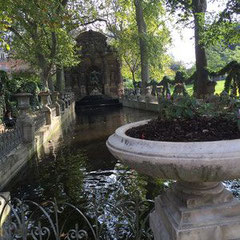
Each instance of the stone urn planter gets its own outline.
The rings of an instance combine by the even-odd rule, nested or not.
[[[39,93],[40,99],[41,97],[41,102],[43,106],[47,106],[48,104],[48,99],[50,95],[50,93],[48,92],[43,92],[43,91]]]
[[[18,107],[19,109],[25,111],[23,110],[28,110],[30,107],[30,97],[33,95],[29,93],[18,93],[14,95],[16,98],[18,103]]]
[[[32,118],[31,114],[29,114],[30,106],[30,97],[33,95],[29,93],[19,93],[14,95],[17,99],[18,104],[18,108],[20,111],[20,113],[17,119],[17,125],[22,127],[22,135],[24,144],[25,143],[29,143],[33,142],[35,133],[35,124]]]
[[[151,213],[150,220],[150,225],[154,234],[154,240],[221,240],[240,239],[240,201],[234,197],[229,191],[225,189],[221,181],[229,179],[235,179],[240,177],[240,139],[235,140],[200,142],[166,142],[145,140],[129,137],[124,133],[131,128],[146,124],[149,120],[128,124],[117,129],[114,134],[109,137],[106,144],[111,153],[125,164],[141,173],[158,178],[177,180],[170,189],[160,196],[155,199],[155,210]]]

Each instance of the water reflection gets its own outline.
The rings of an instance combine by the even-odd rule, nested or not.
[[[119,213],[123,213],[122,206],[120,212],[120,206],[125,200],[130,204],[133,199],[140,202],[148,197],[152,199],[158,194],[161,189],[157,183],[148,177],[140,175],[119,163],[110,153],[106,147],[105,143],[108,137],[121,125],[131,122],[150,118],[157,115],[153,113],[125,108],[124,109],[107,112],[97,111],[93,112],[77,113],[73,120],[66,125],[62,132],[62,136],[52,139],[44,146],[40,155],[33,158],[13,181],[4,189],[11,192],[12,197],[29,199],[40,202],[55,198],[59,202],[70,202],[79,206],[84,206],[85,212],[91,219],[97,219],[98,224],[104,223],[104,227],[101,227],[100,239],[120,239],[119,234],[116,230],[122,224],[125,230],[122,233],[122,239],[127,239],[125,234],[133,235],[130,239],[138,239],[135,235],[139,233],[133,229],[129,229],[130,225],[139,228],[136,218],[135,213],[129,216],[129,209],[124,216]],[[139,239],[146,239],[140,234]]]
[[[90,218],[97,219],[97,224],[105,223],[103,228],[98,228],[102,231],[100,239],[120,239],[119,234],[116,230],[122,224],[125,230],[122,233],[122,239],[127,239],[124,234],[131,232],[132,239],[146,239],[135,229],[129,229],[129,226],[133,226],[139,229],[138,223],[136,219],[136,215],[132,214],[127,210],[124,216],[119,213],[120,205],[127,201],[130,204],[132,199],[139,202],[146,199],[154,199],[165,187],[167,183],[160,180],[156,180],[149,177],[137,174],[136,172],[121,164],[110,154],[106,147],[105,143],[109,135],[113,133],[115,129],[124,124],[154,117],[154,113],[124,108],[120,110],[108,112],[97,111],[93,112],[78,113],[68,123],[62,131],[62,134],[51,140],[44,146],[40,155],[33,158],[20,173],[5,189],[5,191],[10,191],[13,198],[14,197],[29,199],[39,202],[55,198],[59,202],[70,202],[79,206],[84,206],[85,212]],[[238,181],[229,181],[224,184],[237,196],[240,188]],[[131,217],[130,220],[126,216]]]
[[[81,201],[88,189],[96,187],[108,188],[109,185],[104,183],[118,179],[123,172],[122,178],[129,182],[129,191],[132,191],[134,171],[131,171],[120,164],[115,159],[109,152],[105,145],[105,142],[109,135],[113,133],[115,129],[124,124],[135,121],[152,118],[157,115],[153,113],[126,108],[122,109],[113,111],[102,111],[80,112],[73,116],[62,130],[62,134],[57,136],[44,145],[40,155],[33,158],[20,173],[4,190],[11,191],[12,196],[16,196],[20,198],[31,198],[37,201],[45,200],[50,198],[65,199],[76,202]],[[164,182],[159,180],[156,188],[156,180],[146,176],[143,176],[145,184],[143,187],[140,183],[134,188],[140,188],[145,191],[145,197],[152,199],[159,193]],[[235,196],[239,195],[239,181],[226,181],[225,186],[231,190]]]
[[[134,189],[138,189],[149,197],[153,198],[153,193],[152,189],[154,185],[154,181],[146,177],[141,177],[136,173],[119,164],[115,158],[111,155],[106,147],[105,143],[108,136],[114,132],[117,127],[130,122],[146,119],[156,116],[154,113],[124,108],[113,111],[106,112],[100,111],[77,113],[63,130],[62,136],[50,140],[44,147],[40,156],[35,156],[26,166],[21,172],[5,189],[11,192],[12,196],[16,196],[22,198],[30,198],[36,201],[43,201],[47,199],[54,198],[61,201],[65,200],[73,202],[81,202],[88,193],[88,190],[101,188],[105,190],[110,189],[120,181],[126,192],[133,192]],[[140,177],[145,179],[140,181]],[[124,183],[127,182],[128,187]],[[135,181],[136,177],[139,180]]]

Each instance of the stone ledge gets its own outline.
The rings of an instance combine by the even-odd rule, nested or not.
[[[122,98],[121,102],[124,107],[127,107],[137,109],[151,111],[155,112],[159,112],[159,104],[156,102],[149,103],[136,101],[133,100],[123,99]]]
[[[70,107],[65,110],[60,116],[54,117],[51,125],[44,125],[35,133],[35,137],[34,142],[26,144],[20,144],[17,148],[12,151],[5,157],[0,160],[0,190],[4,188],[7,184],[19,171],[25,164],[35,153],[39,151],[42,146],[52,137],[60,137],[62,133],[62,129],[61,127],[65,122],[70,123],[74,115],[75,108],[74,107],[74,101]]]

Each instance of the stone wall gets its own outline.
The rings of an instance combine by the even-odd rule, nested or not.
[[[129,99],[122,99],[121,102],[124,107],[127,107],[137,109],[151,111],[155,112],[159,112],[159,106],[158,102],[153,102],[147,103],[149,102],[141,101],[142,102],[138,101]]]
[[[0,190],[4,188],[6,185],[18,172],[31,157],[40,150],[40,149],[48,140],[52,138],[56,138],[60,137],[62,133],[63,125],[70,124],[74,120],[75,114],[75,102],[70,102],[65,109],[64,107],[64,111],[61,111],[59,116],[56,116],[56,111],[55,107],[51,107],[51,124],[46,125],[46,120],[44,119],[45,115],[43,114],[38,115],[34,118],[38,118],[39,121],[34,134],[34,138],[32,142],[24,142],[20,144],[17,148],[12,151],[6,156],[0,159]]]

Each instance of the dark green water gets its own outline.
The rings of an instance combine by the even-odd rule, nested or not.
[[[127,123],[155,117],[157,115],[153,113],[126,108],[116,110],[108,111],[79,112],[75,114],[72,120],[66,123],[61,135],[54,138],[44,145],[40,154],[32,158],[21,171],[3,191],[11,191],[11,198],[29,199],[39,203],[49,200],[55,199],[59,202],[68,202],[78,206],[84,206],[84,214],[91,219],[97,219],[98,224],[105,227],[101,231],[99,239],[107,240],[132,239],[151,239],[149,238],[144,238],[137,233],[142,232],[145,226],[139,227],[136,213],[141,207],[135,204],[136,200],[140,201],[148,199],[153,199],[167,186],[167,182],[157,181],[149,177],[141,175],[118,162],[110,153],[106,147],[105,143],[107,139],[118,127]],[[130,203],[130,201],[135,201],[132,207],[134,215],[130,216],[129,212],[124,213],[124,217],[119,215],[119,206],[126,205],[126,202]],[[240,186],[239,181],[227,181],[224,185],[231,190],[235,196],[239,196],[239,192]],[[120,234],[115,229],[120,225],[124,226],[123,234],[121,238],[115,234]],[[132,237],[126,238],[124,234]],[[128,226],[134,225],[134,229]],[[148,213],[151,208],[147,209]]]
[[[80,112],[76,114],[72,122],[67,123],[60,138],[50,140],[44,147],[40,155],[33,158],[10,184],[4,189],[11,192],[11,195],[20,198],[25,198],[39,201],[53,198],[54,197],[58,200],[65,200],[75,202],[80,201],[86,193],[92,188],[105,189],[119,182],[119,178],[123,179],[122,175],[126,174],[132,176],[127,178],[131,178],[129,184],[129,188],[135,184],[146,191],[147,197],[152,197],[152,191],[146,189],[154,182],[151,181],[147,182],[139,180],[138,178],[150,180],[146,177],[140,176],[133,171],[122,165],[111,155],[106,147],[105,143],[108,137],[120,126],[127,123],[151,118],[157,115],[153,113],[126,108],[122,109],[108,111]]]
[[[4,190],[11,192],[11,195],[20,198],[31,199],[39,202],[48,199],[56,198],[58,200],[77,202],[81,201],[88,192],[93,189],[100,189],[104,190],[117,188],[120,180],[124,185],[127,180],[126,191],[133,192],[133,188],[144,192],[145,197],[153,199],[160,191],[154,180],[149,177],[140,175],[124,166],[115,159],[110,153],[106,147],[105,143],[108,137],[113,134],[116,128],[127,123],[152,118],[158,115],[154,113],[127,108],[105,111],[77,112],[71,121],[66,124],[61,135],[45,144],[40,154],[32,158],[22,170]],[[239,191],[240,185],[238,181],[229,181],[224,184],[232,191],[235,196],[239,196]]]
[[[109,240],[116,239],[151,239],[136,235],[144,231],[145,226],[138,227],[139,220],[136,217],[140,208],[137,202],[148,199],[154,199],[166,185],[162,182],[159,183],[149,177],[140,175],[126,166],[124,166],[113,157],[108,150],[105,144],[107,139],[118,127],[127,123],[151,118],[157,115],[153,113],[126,108],[116,110],[108,111],[81,112],[76,113],[72,120],[66,124],[61,136],[56,137],[45,144],[40,154],[32,158],[22,170],[4,190],[11,192],[11,197],[15,198],[32,200],[38,203],[56,199],[58,203],[68,202],[81,207],[87,217],[92,220],[93,225],[95,218],[100,226],[104,226],[102,230],[97,230],[100,236],[99,239]],[[129,206],[124,214],[119,213],[128,202]],[[122,237],[115,237],[120,233],[116,229],[123,225],[121,229]],[[147,206],[146,210],[147,214],[153,206],[153,204]],[[129,214],[129,209],[131,209],[133,214]],[[127,238],[125,234],[132,237]],[[148,229],[148,220],[146,226]],[[134,225],[134,229],[130,227]]]

